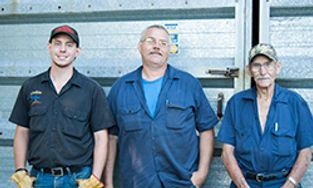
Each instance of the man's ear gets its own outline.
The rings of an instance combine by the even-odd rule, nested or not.
[[[250,68],[250,64],[247,64],[245,67],[245,71],[251,78],[252,76],[252,74]]]
[[[81,48],[78,47],[76,50],[76,57],[78,57],[79,56],[81,52]]]
[[[279,74],[281,70],[282,66],[282,65],[278,60],[275,65],[276,67],[276,74]]]
[[[137,50],[141,53],[141,48],[142,42],[138,42],[137,46]]]

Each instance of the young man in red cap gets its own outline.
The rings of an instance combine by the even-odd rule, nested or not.
[[[111,113],[109,109],[104,91],[99,84],[83,75],[76,70],[73,65],[75,60],[80,53],[78,32],[70,26],[64,25],[52,30],[48,46],[48,50],[51,57],[51,66],[47,71],[40,74],[25,81],[22,86],[18,95],[16,102],[9,120],[17,125],[14,140],[14,153],[16,170],[12,178],[20,188],[41,187],[66,188],[68,187],[93,188],[104,187],[99,179],[106,161],[107,149],[108,135],[107,130],[112,124]],[[26,159],[32,167],[30,175],[25,167]]]

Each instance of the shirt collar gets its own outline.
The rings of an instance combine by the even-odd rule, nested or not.
[[[278,102],[280,102],[287,103],[288,101],[286,94],[286,92],[282,92],[286,89],[282,87],[279,84],[275,83],[274,93],[273,97],[273,101]],[[250,100],[256,100],[256,87],[254,87],[250,89],[246,92],[244,92],[243,97],[243,99]]]
[[[74,67],[73,72],[73,74],[71,79],[69,80],[69,84],[70,84],[80,87],[82,82],[81,81],[81,75]],[[41,83],[47,82],[51,81],[50,77],[49,74],[50,76],[51,66],[48,70],[41,75]]]
[[[42,82],[40,83],[47,82],[51,79],[49,77],[50,69],[52,68],[50,68],[42,74],[40,79],[41,81]]]
[[[81,79],[82,75],[74,68],[73,69],[73,75],[71,79],[70,78],[70,83],[73,85],[80,87],[81,87],[82,83],[82,79],[81,81],[82,77]]]

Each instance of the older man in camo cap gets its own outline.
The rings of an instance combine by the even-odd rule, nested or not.
[[[270,188],[281,187],[285,188],[292,187],[301,187],[300,180],[307,169],[312,157],[312,152],[310,148],[313,144],[313,118],[307,103],[300,95],[295,92],[284,88],[275,83],[276,76],[281,71],[281,65],[278,61],[277,54],[273,46],[269,44],[258,44],[251,49],[249,55],[249,63],[246,68],[249,73],[256,83],[256,86],[247,90],[235,94],[228,102],[220,131],[218,135],[218,140],[224,143],[222,157],[225,166],[232,180],[230,187],[255,187]]]

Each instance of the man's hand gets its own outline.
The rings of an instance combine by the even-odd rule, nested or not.
[[[240,177],[239,186],[241,188],[250,188],[250,187],[247,182],[245,178],[243,176],[241,179]]]
[[[103,184],[96,176],[92,175],[91,174],[90,178],[86,179],[78,179],[77,181],[79,188],[103,188],[104,186]]]
[[[192,182],[196,188],[200,188],[201,186],[205,181],[207,176],[207,172],[206,172],[197,171],[193,172],[191,179]]]
[[[33,177],[30,177],[27,173],[27,172],[23,170],[24,171],[18,171],[14,173],[11,177],[12,180],[16,183],[18,188],[32,188],[33,186],[33,181],[37,178]]]

